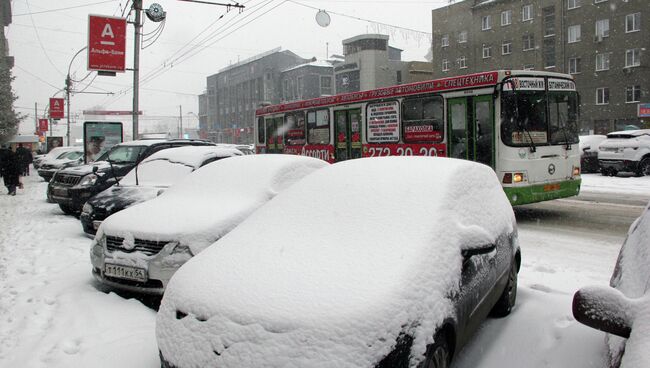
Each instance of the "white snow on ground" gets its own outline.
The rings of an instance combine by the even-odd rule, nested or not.
[[[112,293],[106,294],[94,288],[90,269],[89,250],[90,240],[82,235],[81,225],[76,218],[63,215],[56,205],[45,203],[46,184],[35,174],[24,179],[26,188],[13,197],[7,196],[5,188],[0,186],[0,367],[106,367],[135,368],[160,367],[154,333],[155,311],[136,300],[127,300]],[[517,307],[509,318],[488,320],[468,346],[459,355],[456,368],[572,367],[576,368],[603,367],[605,354],[604,334],[579,324],[572,318],[570,309],[573,292],[585,285],[607,285],[624,236],[591,235],[527,224],[519,229],[523,261]],[[616,193],[635,193],[650,196],[650,178],[609,178],[596,175],[583,175],[583,190]]]

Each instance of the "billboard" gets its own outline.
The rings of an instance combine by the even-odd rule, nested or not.
[[[641,103],[639,104],[638,105],[638,117],[650,117],[650,103]]]
[[[46,138],[46,146],[47,152],[49,152],[54,148],[63,146],[63,137],[61,136],[49,136],[47,137]]]
[[[44,132],[48,131],[48,120],[46,119],[38,119],[39,128],[39,132]]]
[[[85,163],[93,162],[103,154],[115,145],[123,142],[123,127],[121,122],[90,122],[86,121],[84,124],[84,153]]]
[[[64,118],[64,99],[62,98],[50,98],[49,101],[49,108],[50,118],[55,119],[60,119]]]
[[[88,48],[88,70],[98,71],[121,72],[125,72],[126,38],[126,34],[127,22],[125,18],[121,18],[93,15],[89,15]]]

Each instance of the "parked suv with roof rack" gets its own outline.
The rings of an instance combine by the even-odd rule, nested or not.
[[[632,172],[639,176],[650,175],[650,129],[643,129],[639,130],[623,131],[614,132],[607,134],[607,139],[599,145],[598,159],[601,173],[604,175],[610,175],[614,176],[619,172]]]
[[[89,198],[113,185],[141,161],[152,154],[161,150],[174,147],[193,145],[214,145],[214,143],[202,140],[182,139],[175,139],[171,140],[139,140],[122,143],[113,147],[91,164],[68,168],[57,171],[48,186],[48,197],[58,204],[62,211],[67,214],[76,214],[81,212],[83,206]]]

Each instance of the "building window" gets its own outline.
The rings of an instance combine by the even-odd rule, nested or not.
[[[567,1],[568,5],[568,10],[577,8],[581,6],[581,0],[569,0]]]
[[[483,45],[482,52],[482,56],[485,60],[485,58],[490,58],[491,56],[491,46],[487,45]]]
[[[601,53],[596,55],[596,66],[595,71],[600,71],[609,70],[610,66],[610,53]]]
[[[507,55],[512,53],[512,42],[508,41],[506,41],[502,43],[502,55]]]
[[[580,62],[581,64],[581,58],[577,57],[573,58],[570,58],[568,64],[569,74],[579,74],[581,71],[581,67]]]
[[[467,67],[466,62],[466,58],[465,56],[461,56],[461,57],[457,59],[457,62],[460,69],[468,68]]]
[[[512,22],[512,10],[506,10],[501,13],[501,26],[507,26],[511,24]]]
[[[595,32],[597,38],[601,38],[601,39],[609,36],[609,19],[602,19],[604,20],[600,20],[596,21],[596,28]]]
[[[522,21],[532,21],[533,17],[533,8],[532,4],[528,4],[530,5],[524,5],[522,8]]]
[[[303,78],[302,76],[298,76],[297,79],[297,90],[298,88],[297,94],[297,98],[299,99],[303,99],[304,91],[304,85]]]
[[[534,64],[526,64],[523,66],[523,70],[534,70]]]
[[[555,19],[554,6],[549,6],[551,7],[546,7],[542,9],[543,13],[544,31],[544,36],[547,37],[555,35]]]
[[[332,93],[332,80],[330,76],[321,76],[320,79],[320,94],[323,95],[331,95]]]
[[[573,43],[581,41],[581,25],[573,25],[568,27],[568,43]]]
[[[443,59],[442,62],[442,71],[444,72],[449,71],[449,63],[448,59]]]
[[[527,34],[529,35],[525,35],[522,37],[523,43],[523,49],[524,51],[533,50],[535,46],[534,37],[534,35],[532,34]]]
[[[491,16],[489,15],[482,17],[482,29],[483,31],[491,29]]]
[[[635,32],[640,31],[640,13],[636,13],[632,14],[626,15],[625,23],[626,27],[626,33]]]
[[[468,35],[467,31],[461,31],[458,35],[458,43],[466,43],[468,40]]]
[[[626,87],[626,102],[629,103],[640,102],[641,98],[641,90],[639,85],[634,85],[636,86],[630,86]]]
[[[605,87],[601,87],[603,88],[597,88],[596,95],[597,96],[596,100],[596,104],[599,105],[604,105],[609,104],[609,88]]]
[[[555,38],[545,38],[543,41],[543,50],[544,64],[544,68],[552,68],[556,66],[555,53]]]
[[[625,67],[636,67],[640,66],[640,49],[628,49],[630,50],[626,50],[625,59]]]
[[[449,35],[447,34],[443,35],[442,34],[441,43],[441,47],[445,47],[449,46]]]

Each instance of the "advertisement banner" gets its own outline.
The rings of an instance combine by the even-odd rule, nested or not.
[[[123,127],[121,122],[88,122],[84,122],[84,151],[85,163],[93,162],[103,154],[115,145],[123,142]]]
[[[48,131],[48,120],[46,119],[40,119],[38,120],[39,126],[39,132],[44,132]]]
[[[125,18],[121,18],[93,15],[89,15],[88,48],[88,70],[115,72],[125,72],[126,40],[126,36],[127,22]]]
[[[650,103],[641,103],[639,104],[638,105],[638,117],[650,117]]]
[[[431,156],[446,157],[446,144],[363,144],[363,157],[397,156]]]
[[[60,119],[64,118],[64,99],[62,98],[50,98],[49,101],[49,110],[50,118],[55,119]]]
[[[368,134],[367,139],[369,143],[394,143],[399,141],[399,103],[395,101],[370,104],[367,107],[367,126]]]
[[[46,138],[46,146],[47,152],[49,152],[54,148],[63,146],[63,137],[59,136],[49,136],[47,137]]]

